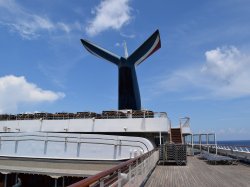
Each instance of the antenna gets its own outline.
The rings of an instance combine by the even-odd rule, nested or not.
[[[123,42],[124,48],[124,56],[127,60],[128,56],[128,52],[127,48],[126,41]]]

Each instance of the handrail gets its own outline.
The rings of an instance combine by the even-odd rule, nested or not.
[[[10,114],[0,114],[0,121],[4,121],[23,120],[56,120],[77,119],[115,119],[136,118],[165,118],[167,117],[167,113],[163,112],[150,112],[150,113],[146,111],[135,111],[131,113],[124,113],[117,111],[118,112],[108,113],[104,113],[100,114],[91,112],[85,112],[79,113],[81,112],[75,113],[53,113],[55,114],[49,113],[43,113],[23,114],[18,114],[14,115]]]
[[[223,146],[236,147],[243,147],[250,148],[250,146],[244,145],[237,145],[223,144],[218,144],[218,146]]]
[[[224,145],[221,144],[217,145],[217,148],[223,150],[230,150],[234,152],[240,152],[249,154],[250,152],[250,146],[238,145]]]
[[[235,153],[239,152],[244,153],[250,154],[250,146],[241,145],[237,145],[221,144],[193,144],[193,146],[199,146],[201,150],[201,147],[210,148],[208,147],[213,148],[227,151],[231,151],[230,150]],[[190,145],[192,144],[188,144],[186,145]]]
[[[135,158],[131,159],[116,166],[107,170],[101,172],[95,175],[89,177],[80,181],[69,186],[67,187],[89,187],[89,185],[93,184],[108,176],[117,172],[118,171],[123,171],[130,166],[139,161],[141,161],[153,154],[153,153],[158,150],[156,149],[153,150],[148,152]]]

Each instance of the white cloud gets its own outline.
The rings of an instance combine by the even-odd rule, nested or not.
[[[132,39],[135,38],[136,35],[134,34],[129,34],[121,33],[119,34],[123,37]]]
[[[91,12],[96,15],[95,16],[89,23],[89,24],[86,29],[86,31],[89,35],[93,36],[103,31],[111,28],[112,29],[118,30],[124,25],[128,23],[131,19],[131,8],[129,5],[129,1],[131,0],[102,0],[101,3]]]
[[[51,102],[57,100],[64,97],[64,93],[59,92],[55,92],[48,90],[44,90],[36,86],[35,84],[27,82],[27,81],[24,76],[18,77],[17,77],[13,75],[7,75],[9,76],[0,77],[0,113],[11,112],[16,111],[19,105],[22,104],[26,103]]]
[[[65,23],[59,22],[58,24],[58,28],[59,27],[67,33],[69,33],[71,30],[71,28],[67,25]]]
[[[38,37],[40,32],[45,31],[62,31],[66,33],[68,33],[73,29],[78,29],[75,24],[68,24],[61,22],[55,22],[51,21],[48,17],[35,14],[25,9],[16,3],[15,0],[0,0],[0,24],[6,26],[10,29],[10,31],[19,33],[24,39],[33,39]]]
[[[205,64],[201,67],[195,67],[187,69],[182,69],[178,70],[167,77],[163,77],[162,80],[158,85],[164,92],[169,91],[181,91],[192,90],[194,94],[195,91],[202,95],[193,95],[189,98],[196,98],[200,99],[205,98],[237,98],[246,96],[250,96],[250,81],[249,77],[250,73],[250,54],[245,54],[235,47],[231,46],[232,47],[227,47],[217,48],[213,50],[207,51],[205,54],[206,60]]]

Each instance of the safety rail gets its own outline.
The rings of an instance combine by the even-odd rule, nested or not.
[[[238,145],[217,145],[217,149],[227,150],[235,152],[250,153],[250,146]]]
[[[146,180],[150,173],[152,172],[156,165],[159,159],[159,150],[155,149],[135,158],[131,159],[116,166],[110,169],[101,172],[93,176],[87,178],[71,185],[68,187],[90,187],[88,186],[94,187],[98,186],[102,187],[107,186],[119,186],[117,187],[126,186],[139,186],[143,184]]]
[[[200,144],[192,143],[194,144],[188,143],[186,143],[188,150],[188,154],[190,155],[194,155],[199,153],[203,150],[207,151],[208,153],[213,152],[216,154],[217,154],[217,146],[216,142],[215,144]]]
[[[199,153],[203,150],[203,151],[207,151],[209,153],[213,153],[221,155],[229,156],[229,157],[237,159],[237,160],[245,163],[250,164],[250,146],[238,145],[231,145],[213,144],[196,144],[190,145],[192,144],[186,144],[190,147],[192,147],[192,155]]]
[[[0,121],[21,120],[54,120],[75,119],[111,119],[132,118],[158,118],[167,117],[167,114],[164,112],[141,111],[137,111],[127,112],[125,113],[120,111],[105,111],[101,114],[100,114],[92,112],[87,112],[67,113],[42,113],[22,114],[15,114],[17,115],[9,114],[0,114]]]
[[[213,144],[193,144],[194,149],[195,148],[208,150],[209,152],[209,149],[213,149],[224,150],[233,152],[250,153],[250,146],[238,145],[229,145]],[[192,146],[192,144],[187,144],[188,146]]]
[[[237,160],[245,163],[250,164],[250,146],[238,145],[222,145],[218,144],[220,145],[202,145],[202,150],[205,150],[209,152],[216,153],[216,154],[228,156],[232,158],[237,159]]]
[[[210,148],[215,149],[217,148],[218,150],[222,150],[234,152],[249,153],[250,153],[250,146],[238,145],[229,145],[213,144],[205,144],[207,145],[202,145],[202,147],[206,149]],[[200,145],[198,144],[194,144],[198,146]]]
[[[44,133],[35,132],[31,133],[0,133],[0,155],[12,156],[17,157],[25,155],[27,157],[40,158],[75,159],[98,160],[123,160],[132,158],[141,153],[145,153],[153,149],[153,145],[147,141],[144,141],[144,139],[136,138],[127,136],[120,139],[119,136],[111,135],[110,136],[97,134],[93,135],[86,134],[66,133]],[[96,152],[100,152],[103,154],[96,154]],[[93,145],[96,149],[92,150]]]

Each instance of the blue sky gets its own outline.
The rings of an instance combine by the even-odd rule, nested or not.
[[[246,0],[208,1],[192,0],[188,1],[170,0],[147,1],[123,0],[91,0],[72,1],[24,0],[20,1],[12,0],[0,0],[0,65],[0,113],[18,113],[39,111],[54,112],[101,111],[117,108],[118,73],[115,66],[91,55],[81,45],[80,38],[85,38],[119,55],[124,55],[122,44],[125,39],[127,43],[129,53],[131,53],[149,36],[158,28],[161,35],[162,48],[140,65],[137,69],[137,74],[140,87],[143,108],[155,111],[167,111],[173,125],[177,125],[180,117],[187,116],[191,117],[191,124],[194,132],[216,131],[219,139],[250,139],[250,20],[250,2]]]

